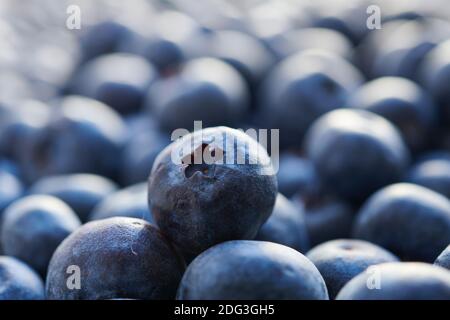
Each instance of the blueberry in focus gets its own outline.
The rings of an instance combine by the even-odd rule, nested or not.
[[[357,275],[364,271],[370,266],[388,262],[395,262],[399,259],[386,250],[369,242],[358,240],[342,239],[325,242],[319,245],[310,250],[307,254],[307,258],[311,260],[318,269],[324,279],[327,286],[330,298],[334,298],[345,284]]]
[[[309,131],[306,140],[306,146],[308,157],[313,163],[321,180],[327,188],[338,196],[353,202],[363,201],[375,191],[386,185],[399,181],[407,168],[409,160],[409,153],[397,129],[385,119],[373,113],[364,110],[342,109],[328,113],[317,120]]]
[[[145,182],[139,184],[133,185],[109,195],[102,200],[93,210],[89,218],[90,221],[115,217],[126,217],[142,219],[150,223],[154,223],[152,215],[148,206],[148,198],[147,194],[148,184]]]
[[[450,299],[450,271],[443,268],[424,263],[417,262],[397,263],[386,263],[375,266],[374,272],[363,272],[348,282],[338,294],[337,300],[446,300]],[[379,282],[374,278],[375,272]]]
[[[241,75],[229,65],[217,59],[209,58],[199,58],[187,62],[177,73],[156,81],[150,86],[147,102],[148,111],[157,119],[160,128],[168,132],[180,128],[193,129],[194,121],[201,120],[203,127],[222,125],[238,125],[246,114],[248,106],[248,88]]]
[[[240,240],[226,242],[210,248],[199,256],[189,265],[180,284],[177,295],[177,300],[278,300],[282,299],[297,300],[328,300],[328,295],[324,281],[317,269],[307,258],[300,253],[288,247],[269,242]]]
[[[149,181],[149,202],[155,221],[164,234],[181,249],[187,259],[192,258],[213,245],[229,240],[253,239],[261,226],[271,214],[277,194],[277,183],[275,174],[268,155],[264,148],[255,140],[241,131],[224,127],[215,127],[194,132],[176,141],[163,150],[156,160]]]
[[[0,256],[0,281],[1,285],[0,296],[0,300],[45,300],[44,287],[44,283],[37,273],[27,265],[21,261],[13,257],[5,256]]]
[[[433,158],[435,159],[424,160],[420,161],[413,166],[409,171],[407,177],[407,181],[414,184],[420,185],[437,192],[445,196],[450,199],[450,158]]]
[[[297,206],[281,194],[278,194],[272,214],[269,218],[263,225],[256,236],[256,240],[273,242],[287,246],[303,253],[309,249],[309,242],[303,209],[301,206]]]
[[[56,175],[74,173],[93,173],[114,178],[117,174],[119,163],[118,155],[123,141],[124,125],[119,115],[105,104],[88,98],[77,96],[67,96],[60,101],[49,124],[34,134],[32,138],[24,147],[20,160],[27,180],[32,182],[46,175]]]
[[[349,99],[347,103],[348,107],[360,108],[377,114],[385,118],[394,124],[398,128],[410,150],[416,152],[421,150],[427,146],[430,133],[435,124],[437,111],[429,95],[416,84],[409,80],[397,77],[383,77],[368,82],[359,88]]]
[[[282,61],[271,71],[262,85],[260,95],[261,111],[260,118],[269,128],[280,129],[280,148],[287,148],[291,147],[298,148],[305,134],[312,122],[322,115],[332,110],[343,107],[348,95],[359,86],[362,80],[360,73],[349,63],[342,58],[329,52],[318,50],[307,50]]]
[[[135,55],[123,53],[115,53],[113,54],[103,55],[83,65],[77,73],[72,81],[71,90],[72,93],[92,98],[100,101],[106,104],[122,114],[128,114],[137,112],[142,109],[144,100],[149,86],[156,77],[156,72],[152,66],[142,57]]]
[[[122,217],[117,217],[87,223],[80,228],[65,240],[56,250],[49,265],[46,284],[46,290],[47,298],[53,300],[101,300],[119,297],[130,299],[173,299],[184,270],[184,264],[165,237],[154,227],[142,220]],[[70,290],[67,286],[67,268],[73,265],[78,266],[81,273],[81,288],[77,290]]]
[[[25,262],[42,275],[45,275],[48,265],[53,253],[61,242],[81,225],[80,221],[73,211],[62,201],[54,197],[42,195],[26,196],[12,204],[4,211],[1,227],[1,241],[3,250],[6,255],[13,256]]]
[[[383,247],[397,255],[401,259],[428,262],[432,262],[444,249],[450,242],[450,201],[440,194],[421,186],[405,183],[400,183],[383,188],[368,199],[358,214],[354,227],[353,234],[356,238],[366,240]]]
[[[434,262],[435,265],[445,268],[449,270],[450,270],[450,245],[445,248],[444,250],[436,259]]]
[[[48,176],[40,179],[33,184],[28,191],[29,194],[39,194],[50,195],[60,199],[70,206],[72,210],[76,213],[81,221],[87,221],[88,217],[96,205],[109,195],[117,190],[117,186],[109,179],[99,176],[91,174],[68,174],[70,175]]]

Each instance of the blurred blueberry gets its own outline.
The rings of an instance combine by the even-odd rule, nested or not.
[[[444,251],[440,254],[434,262],[435,265],[445,268],[449,270],[450,270],[450,244]]]
[[[446,300],[450,299],[450,271],[439,267],[423,263],[416,262],[402,263],[383,263],[374,267],[373,272],[365,272],[360,274],[347,283],[337,296],[337,300]],[[373,285],[374,287],[367,286],[369,284]],[[379,283],[375,278],[379,278]]]
[[[420,185],[442,194],[448,198],[450,198],[450,158],[444,159],[446,158],[436,159],[432,159],[421,161],[415,164],[410,170],[407,177],[408,182]]]
[[[178,290],[177,300],[274,300],[285,299],[296,300],[328,300],[328,295],[324,281],[317,269],[306,257],[291,248],[270,242],[258,241],[226,241],[209,249],[196,258],[189,266],[184,275]]]
[[[72,93],[89,97],[103,102],[122,114],[128,114],[137,112],[142,109],[144,100],[149,86],[156,77],[156,71],[144,58],[130,54],[120,53],[114,53],[100,56],[84,65],[82,67],[74,77],[71,90]]]
[[[354,233],[355,238],[363,239],[379,245],[391,251],[403,260],[410,260],[432,262],[438,255],[450,242],[450,201],[442,195],[423,187],[405,183],[400,183],[389,186],[379,191],[369,198],[360,211],[355,222]]]
[[[148,109],[156,118],[160,127],[169,132],[179,128],[192,129],[196,120],[201,120],[203,127],[207,127],[219,125],[236,125],[242,120],[247,111],[248,97],[248,90],[245,82],[238,72],[222,61],[211,58],[201,58],[192,60],[185,65],[178,73],[163,79],[155,81],[151,86],[148,96]]]
[[[433,18],[427,18],[416,20],[408,21],[400,25],[378,43],[379,48],[372,65],[371,74],[373,77],[394,76],[405,77],[416,81],[420,76],[418,70],[420,65],[429,52],[441,42],[450,36],[450,23],[444,20]]]
[[[146,28],[142,28],[120,44],[121,51],[136,53],[141,55],[147,59],[153,65],[154,65],[161,75],[169,75],[177,70],[185,61],[189,55],[189,47],[192,41],[201,31],[200,25],[189,16],[179,11],[165,10],[156,15]]]
[[[332,52],[345,59],[350,60],[352,56],[353,49],[353,45],[345,36],[338,32],[331,29],[321,28],[304,28],[292,30],[286,33],[283,33],[273,39],[269,44],[273,51],[275,51],[278,57],[282,59],[305,50],[312,49],[320,49]]]
[[[326,241],[342,238],[346,238],[350,237],[354,218],[354,214],[353,210],[349,205],[333,196],[324,196],[305,203],[305,220],[311,246],[317,245]]]
[[[342,198],[357,202],[362,201],[383,186],[399,181],[407,167],[409,160],[408,151],[399,133],[393,125],[383,118],[371,112],[360,110],[343,109],[328,113],[317,120],[309,131],[306,140],[307,152],[325,186]]]
[[[3,210],[11,203],[20,197],[23,193],[24,189],[23,185],[18,176],[18,172],[16,166],[8,160],[2,159],[0,157],[0,217],[1,217]]]
[[[425,88],[429,91],[438,105],[439,109],[439,118],[441,123],[447,128],[450,123],[450,94],[448,88],[448,84],[450,80],[450,41],[446,41],[437,46],[426,55],[421,66],[421,82]]]
[[[24,148],[26,148],[28,141],[32,139],[35,134],[48,123],[51,113],[51,108],[47,105],[36,100],[24,100],[22,101],[0,105],[0,155],[6,156],[12,159],[17,160]]]
[[[21,164],[24,170],[24,174],[28,181],[33,181],[47,175],[56,175],[72,173],[93,173],[110,177],[116,177],[120,161],[119,153],[123,140],[125,127],[119,115],[105,104],[91,99],[78,96],[68,96],[60,101],[49,124],[34,134],[28,143],[24,146],[21,156]]]
[[[273,242],[287,246],[303,253],[309,249],[309,242],[307,230],[305,223],[303,208],[294,204],[282,195],[278,194],[273,211],[270,217],[262,226],[255,239],[257,240]]]
[[[147,191],[148,187],[146,182],[127,187],[112,194],[103,199],[95,208],[89,218],[90,221],[114,217],[126,217],[143,219],[150,223],[154,223],[152,215],[148,206],[148,200]]]
[[[121,162],[120,177],[120,181],[125,185],[130,185],[142,182],[147,180],[151,171],[154,162],[157,156],[166,146],[170,144],[170,136],[156,129],[151,130],[145,130],[130,138],[123,150]]]
[[[354,45],[358,45],[361,41],[372,30],[368,28],[368,8],[373,2],[362,0],[352,1],[352,5],[346,5],[345,3],[337,1],[335,2],[324,2],[319,4],[317,17],[313,20],[312,25],[317,28],[326,28],[342,33]]]
[[[13,257],[5,256],[0,256],[0,281],[1,285],[0,296],[0,300],[45,300],[44,288],[44,284],[40,276],[26,264]]]
[[[370,266],[388,262],[395,262],[399,259],[386,250],[369,242],[359,240],[343,239],[339,239],[326,242],[315,247],[308,252],[306,256],[314,263],[325,280],[330,298],[334,298],[343,286],[354,277],[364,271]]]
[[[358,89],[349,99],[346,105],[349,107],[359,108],[376,113],[390,121],[398,128],[410,150],[415,152],[423,150],[427,145],[431,130],[434,126],[436,121],[437,111],[428,94],[417,85],[411,81],[403,78],[395,77],[383,77],[369,82]]]
[[[122,23],[116,21],[107,20],[98,23],[87,28],[80,40],[83,54],[83,60],[86,61],[101,55],[116,52],[119,50],[121,42],[126,41],[127,38],[133,36],[133,31]]]
[[[280,147],[285,148],[291,147],[297,148],[301,145],[304,135],[311,123],[323,114],[337,108],[343,107],[348,96],[362,81],[360,73],[350,64],[343,59],[329,52],[317,50],[308,50],[285,59],[274,68],[263,83],[260,94],[261,112],[260,119],[265,127],[280,129]]]
[[[33,184],[28,191],[29,194],[37,194],[50,195],[60,199],[70,206],[72,210],[76,213],[81,221],[86,221],[94,208],[98,204],[109,195],[116,191],[117,187],[113,182],[106,178],[91,174],[72,174],[68,175],[50,176],[42,178]]]
[[[277,173],[278,187],[280,193],[289,198],[300,191],[306,191],[305,189],[311,188],[314,184],[317,177],[313,165],[309,160],[292,153],[285,152],[280,155],[279,169]]]
[[[222,30],[209,33],[207,39],[206,50],[202,54],[210,55],[223,60],[233,66],[246,80],[251,89],[255,89],[260,82],[275,62],[272,53],[265,47],[261,41],[256,38],[242,32],[231,30]]]
[[[4,211],[1,228],[1,239],[3,249],[6,255],[14,256],[25,262],[38,271],[41,275],[45,275],[50,258],[57,247],[67,236],[81,225],[80,221],[73,211],[62,201],[54,197],[41,195],[24,197],[12,204]]]
[[[53,256],[48,269],[46,288],[47,298],[53,300],[91,300],[110,299],[118,297],[133,299],[173,299],[184,270],[184,264],[165,237],[154,227],[143,220],[123,217],[117,217],[87,223],[67,238],[58,248]],[[67,286],[67,268],[74,265],[80,268],[82,282],[80,290],[70,290]]]

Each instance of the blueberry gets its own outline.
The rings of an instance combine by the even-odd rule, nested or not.
[[[282,61],[272,70],[262,85],[260,96],[261,110],[260,119],[265,125],[275,129],[280,129],[280,147],[285,148],[291,147],[298,148],[305,133],[313,121],[325,113],[343,106],[348,96],[360,83],[362,79],[360,73],[350,64],[343,59],[326,51],[314,50],[307,50]]]
[[[434,263],[436,265],[450,270],[450,244],[437,258]]]
[[[427,56],[427,54],[441,42],[450,36],[450,22],[441,19],[431,18],[408,21],[401,24],[384,38],[381,38],[382,42],[377,43],[380,48],[372,64],[371,74],[373,77],[392,76],[396,76],[408,78],[414,80],[420,79],[420,74],[419,67]]]
[[[82,300],[89,300],[110,299],[118,297],[134,299],[173,299],[184,270],[184,264],[165,237],[154,227],[142,220],[122,217],[117,217],[87,223],[71,235],[58,247],[53,256],[49,266],[46,285],[47,299]],[[69,276],[66,272],[70,266],[78,266],[80,273],[80,290],[69,290],[66,284]]]
[[[389,186],[379,191],[369,198],[358,214],[354,228],[354,236],[379,245],[391,251],[403,260],[410,260],[432,262],[438,255],[450,242],[450,201],[442,195],[423,187],[405,183],[400,183]]]
[[[1,285],[0,296],[0,300],[45,300],[44,285],[40,277],[26,264],[13,257],[4,256],[0,256],[0,281]]]
[[[278,194],[272,214],[269,218],[263,225],[259,231],[255,239],[263,241],[268,241],[281,244],[292,248],[300,252],[306,252],[309,248],[309,241],[304,217],[303,208],[295,205],[281,194]]]
[[[17,199],[22,196],[24,190],[24,186],[17,175],[18,174],[16,166],[8,160],[4,160],[0,158],[0,218],[1,218],[3,210],[10,204]]]
[[[439,119],[444,126],[448,126],[450,123],[450,96],[447,84],[450,78],[450,60],[449,56],[450,48],[450,41],[446,41],[437,46],[426,55],[420,69],[421,78],[421,82],[425,88],[429,91],[438,105],[439,109]]]
[[[156,159],[149,180],[149,202],[155,221],[162,231],[179,247],[188,259],[192,258],[213,245],[228,240],[253,239],[261,226],[268,218],[272,211],[277,193],[277,181],[267,153],[255,140],[241,131],[223,127],[207,128],[188,135],[168,146]]]
[[[169,132],[179,128],[193,129],[194,120],[202,120],[204,127],[219,125],[236,125],[241,121],[247,110],[248,98],[248,89],[240,74],[224,62],[211,58],[200,58],[189,61],[178,73],[157,81],[152,84],[149,91],[147,104],[151,114],[155,116],[161,128]]]
[[[28,141],[35,135],[38,130],[47,125],[49,119],[51,114],[51,108],[47,105],[41,102],[34,100],[25,100],[23,101],[0,105],[0,154],[8,157],[17,161],[21,153],[26,146]]]
[[[316,121],[308,133],[306,140],[307,154],[315,166],[318,174],[325,186],[342,198],[356,202],[362,201],[379,188],[397,181],[402,177],[409,161],[408,151],[398,131],[387,121],[381,117],[370,112],[361,110],[342,109],[328,113]]]
[[[395,77],[383,77],[369,82],[358,89],[349,99],[346,106],[358,108],[373,112],[391,121],[400,131],[406,143],[412,151],[421,151],[427,144],[430,133],[435,124],[437,110],[428,94],[417,85],[411,81],[403,78]]]
[[[133,36],[133,32],[130,28],[119,22],[115,21],[107,20],[89,27],[85,33],[81,36],[80,42],[83,54],[83,60],[86,61],[101,55],[118,51],[122,42],[126,41],[126,39]]]
[[[200,27],[197,22],[188,16],[180,12],[167,10],[157,15],[153,21],[154,24],[152,30],[140,36],[141,39],[135,39],[141,43],[137,45],[139,53],[154,65],[162,75],[170,74],[180,67],[186,60],[189,56],[188,49],[192,37],[199,32]],[[127,47],[127,42],[122,46]],[[175,24],[178,27],[174,28]]]
[[[417,184],[428,188],[442,194],[448,198],[450,198],[450,158],[436,158],[438,159],[433,159],[421,161],[415,164],[410,170],[408,174],[407,181],[411,183]]]
[[[90,216],[89,220],[96,220],[120,216],[143,219],[150,223],[154,223],[152,215],[148,207],[148,201],[147,190],[148,186],[147,183],[142,183],[133,185],[112,194],[103,199],[95,208]]]
[[[353,209],[347,204],[341,200],[334,197],[326,197],[323,199],[319,198],[316,202],[305,204],[305,220],[311,246],[313,246],[330,240],[350,237],[354,218]]]
[[[308,252],[306,256],[311,260],[318,269],[325,280],[330,298],[334,298],[342,287],[353,278],[365,270],[370,266],[388,262],[395,262],[399,259],[386,250],[378,246],[365,241],[346,239],[339,239],[326,242],[315,247]]]
[[[271,41],[270,46],[279,58],[284,58],[302,51],[310,49],[320,49],[335,53],[340,57],[348,59],[352,57],[352,43],[343,35],[339,32],[331,29],[321,28],[303,28],[301,29],[295,29],[279,35]]]
[[[353,45],[357,46],[366,36],[372,30],[368,28],[368,24],[370,21],[367,10],[370,4],[366,1],[356,1],[349,7],[337,2],[327,3],[326,10],[323,6],[318,8],[318,15],[313,21],[312,26],[320,28],[325,28],[333,30],[345,35],[348,40],[352,42]],[[386,6],[382,6],[387,12]]]
[[[55,108],[53,117],[49,124],[37,132],[24,148],[20,158],[27,180],[32,181],[47,175],[56,175],[72,173],[94,173],[110,177],[116,177],[119,164],[118,154],[122,145],[124,125],[119,115],[103,103],[91,99],[78,96],[68,96],[60,101],[58,108]]]
[[[32,185],[28,191],[29,194],[39,194],[50,195],[59,198],[71,207],[73,211],[77,214],[81,221],[86,221],[94,207],[109,195],[117,190],[117,186],[111,181],[103,177],[91,174],[70,174],[72,175],[49,176],[42,178]]]
[[[72,93],[89,97],[103,102],[122,114],[128,114],[137,112],[142,109],[145,96],[149,86],[156,79],[156,72],[152,66],[143,58],[135,55],[123,53],[113,53],[115,54],[102,55],[82,66],[75,76],[71,88]]]
[[[16,257],[28,264],[42,275],[45,275],[50,258],[57,247],[67,236],[81,225],[80,221],[72,210],[65,203],[58,199],[50,196],[37,195],[25,197],[13,203],[5,210],[2,221],[1,230],[1,240],[3,249],[5,254]]]
[[[418,159],[417,163],[420,163],[428,161],[439,160],[450,161],[450,152],[446,150],[434,150],[422,154],[418,157],[417,161]]]
[[[312,186],[317,178],[316,173],[312,164],[309,160],[292,153],[282,153],[280,156],[279,165],[279,169],[277,173],[278,187],[280,193],[289,198],[300,191],[304,191]]]
[[[300,300],[328,300],[328,295],[324,281],[317,269],[307,258],[298,252],[288,247],[273,243],[261,241],[248,241],[243,240],[226,242],[213,247],[203,253],[192,262],[187,269],[180,284],[177,295],[177,299],[182,300],[277,300],[281,299]]]
[[[155,160],[157,156],[166,146],[170,144],[170,139],[169,135],[154,129],[156,130],[146,130],[135,135],[128,142],[123,150],[121,162],[120,177],[121,182],[126,185],[136,184],[147,180]]]
[[[184,62],[186,58],[183,50],[180,45],[175,42],[168,39],[163,36],[155,36],[149,41],[144,50],[143,54],[150,62],[154,63],[159,72],[163,74],[169,74],[175,70]]]
[[[281,193],[284,189],[287,195],[295,191],[295,193],[291,198],[297,206],[303,207],[304,215],[309,241],[311,246],[333,239],[350,237],[352,223],[354,215],[353,210],[349,205],[324,188],[313,165],[309,160],[290,153],[283,153],[280,158],[280,164],[278,174],[278,187]]]
[[[450,299],[450,271],[446,270],[442,268],[419,262],[397,263],[378,264],[373,271],[361,273],[346,284],[337,297],[338,300],[446,300]],[[368,283],[371,285],[369,289]]]
[[[260,82],[274,63],[274,58],[270,51],[264,46],[260,40],[242,32],[229,30],[223,30],[211,33],[208,39],[208,44],[211,56],[221,59],[233,66],[246,80],[249,86],[254,89]]]

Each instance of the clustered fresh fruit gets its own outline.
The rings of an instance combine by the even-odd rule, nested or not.
[[[82,29],[71,30],[61,22],[66,13],[63,1],[51,1],[51,9],[29,3],[29,10],[15,10],[16,3],[4,8],[12,12],[1,16],[2,42],[0,66],[0,300],[99,300],[148,299],[213,300],[304,299],[308,300],[435,299],[450,300],[450,17],[437,0],[398,3],[386,0],[353,0],[352,6],[326,1],[227,1],[217,1],[199,11],[197,0],[177,1],[166,7],[161,1],[110,3],[96,0],[82,8]],[[375,4],[382,8],[382,30],[368,29],[366,7]],[[21,21],[39,21],[27,30],[11,20],[21,12]],[[249,133],[260,132],[259,139]]]

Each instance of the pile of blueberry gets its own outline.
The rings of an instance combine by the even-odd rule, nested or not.
[[[0,300],[54,299],[177,299],[181,300],[250,299],[364,300],[369,299],[450,299],[450,10],[445,0],[413,1],[368,0],[336,1],[281,0],[209,1],[67,1],[47,0],[18,9],[18,2],[6,0],[0,20],[0,208]],[[77,11],[65,10],[72,2],[79,3],[81,29],[68,27],[64,19],[76,19]],[[268,128],[267,146],[247,133]],[[212,161],[196,161],[196,155],[210,154]],[[174,132],[185,130],[181,138],[174,140]]]

